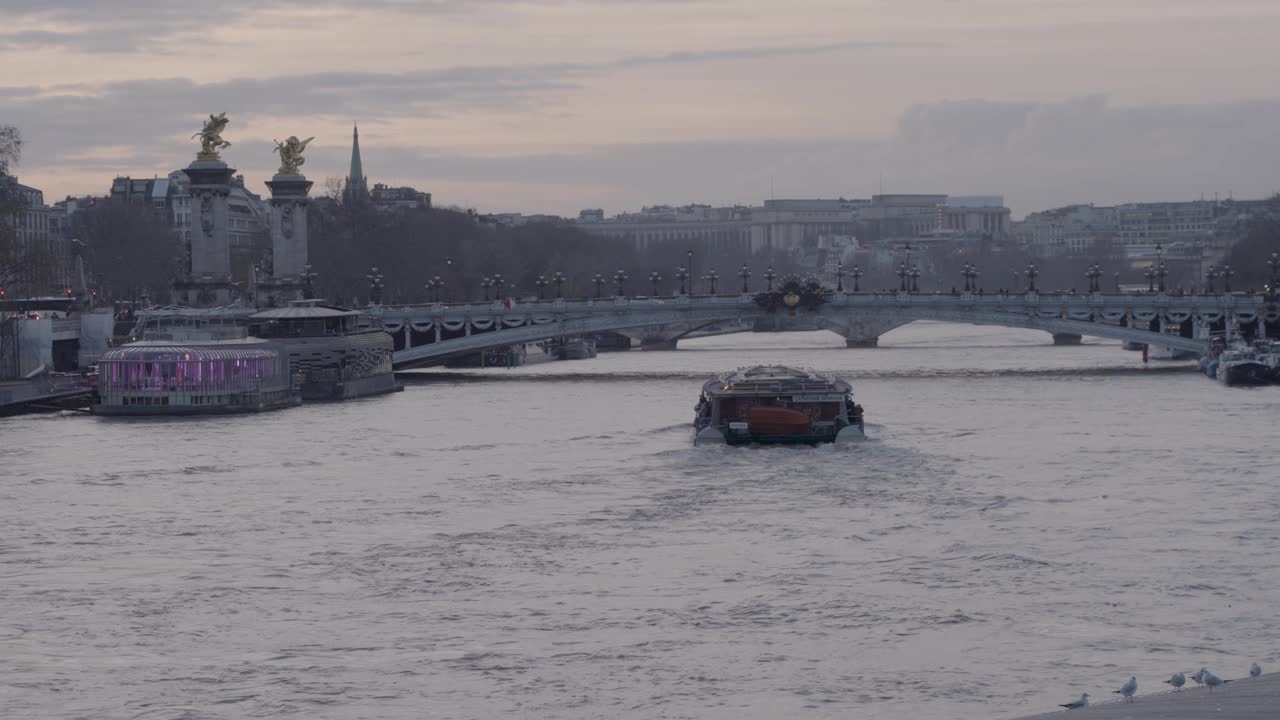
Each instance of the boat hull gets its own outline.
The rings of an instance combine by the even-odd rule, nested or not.
[[[1233,363],[1219,364],[1216,373],[1219,381],[1229,386],[1253,386],[1266,385],[1272,382],[1271,369],[1264,364],[1256,362]]]

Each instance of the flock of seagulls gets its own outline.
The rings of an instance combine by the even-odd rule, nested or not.
[[[1233,681],[1224,680],[1211,672],[1206,668],[1202,668],[1189,677],[1199,686],[1207,686],[1211,695],[1214,688]],[[1136,678],[1131,676],[1119,689],[1112,692],[1122,696],[1124,702],[1133,702],[1138,686]],[[1182,671],[1174,674],[1164,682],[1172,686],[1175,691],[1180,691],[1187,681],[1187,677]],[[1084,693],[1077,700],[1059,705],[1069,710],[1089,707],[1089,693]],[[1252,679],[1260,676],[1262,672],[1260,665],[1255,661],[1250,667],[1249,675]]]

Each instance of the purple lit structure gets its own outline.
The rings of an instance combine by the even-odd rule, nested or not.
[[[290,373],[287,356],[264,341],[233,341],[213,344],[180,345],[164,342],[143,342],[108,350],[98,361],[98,400],[94,406],[94,413],[104,415],[210,414],[260,411],[299,404],[300,396]]]

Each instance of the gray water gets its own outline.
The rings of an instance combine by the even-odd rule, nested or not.
[[[1110,341],[1055,349],[1041,332],[916,323],[887,335],[880,350],[846,350],[835,335],[816,333],[705,338],[672,353],[628,353],[508,370],[422,373],[398,395],[252,416],[185,420],[114,420],[66,414],[0,419],[0,718],[342,718],[1000,718],[1048,709],[1081,692],[1103,695],[1133,674],[1150,690],[1173,671],[1209,665],[1226,677],[1243,675],[1252,660],[1275,665],[1280,591],[1279,388],[1228,390],[1195,373],[1191,363],[1142,363]],[[759,361],[804,365],[846,376],[868,415],[870,440],[848,448],[692,448],[689,425],[700,383],[710,374]]]

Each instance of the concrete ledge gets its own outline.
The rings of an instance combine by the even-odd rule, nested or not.
[[[1133,702],[1127,703],[1117,700],[1102,702],[1079,710],[1065,710],[1021,718],[1019,720],[1200,720],[1210,718],[1217,720],[1273,720],[1280,717],[1280,673],[1269,673],[1256,678],[1231,679],[1229,683],[1215,689],[1211,695],[1207,688],[1188,687],[1179,692],[1172,691],[1136,696]],[[1140,687],[1167,686],[1159,679],[1139,678]],[[1061,702],[1067,702],[1079,696],[1079,692],[1072,688],[1065,688]],[[1095,693],[1102,699],[1103,690],[1090,691],[1091,699]],[[1113,686],[1118,687],[1124,679],[1117,676]],[[1106,690],[1106,698],[1119,698]],[[1194,685],[1188,674],[1188,686]]]
[[[1057,333],[1052,335],[1054,344],[1055,345],[1065,346],[1070,345],[1080,345],[1082,341],[1082,335]]]

